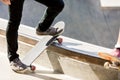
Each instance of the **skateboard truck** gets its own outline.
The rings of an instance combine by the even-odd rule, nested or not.
[[[30,67],[30,70],[34,72],[36,70],[36,66],[32,65],[31,65],[27,67]]]
[[[98,54],[100,57],[101,58],[106,60],[110,62],[105,62],[104,65],[105,68],[108,69],[113,69],[120,70],[120,59],[116,57],[111,55],[108,53],[102,52],[98,52]]]

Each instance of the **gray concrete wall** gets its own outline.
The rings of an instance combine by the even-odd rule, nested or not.
[[[120,8],[108,9],[102,9],[100,6],[100,1],[98,0],[64,0],[64,1],[66,5],[63,11],[55,20],[53,24],[58,21],[61,20],[65,21],[66,25],[65,31],[63,35],[69,37],[77,39],[83,41],[98,45],[106,47],[113,48],[117,40],[117,38],[120,22]],[[33,0],[26,0],[24,6],[23,16],[22,21],[21,23],[27,25],[34,27],[35,27],[42,16],[46,7],[43,5],[38,3]],[[8,19],[8,15],[7,6],[4,5],[0,3],[0,17],[3,18]]]

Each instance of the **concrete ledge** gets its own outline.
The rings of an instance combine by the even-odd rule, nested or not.
[[[51,46],[48,49],[48,55],[54,70],[57,71],[61,72],[68,75],[81,79],[86,80],[112,80],[116,79],[114,80],[119,80],[118,77],[119,72],[114,70],[108,70],[104,68],[103,67],[104,62],[106,61],[100,58],[99,57],[97,53],[99,51],[106,51],[108,52],[112,50],[110,49],[98,46],[84,42],[76,40],[66,37],[63,37],[64,41],[62,45],[57,45],[59,44],[55,43]]]
[[[81,41],[80,41],[73,39],[67,37],[61,36],[64,40],[63,44],[61,45],[55,43],[47,49],[51,49],[49,50],[59,53],[63,55],[67,55],[67,56],[75,59],[84,61],[87,62],[91,62],[95,64],[99,64],[100,65],[101,64],[103,60],[101,62],[101,60],[98,55],[97,53],[100,51],[110,52],[112,50],[104,47],[98,46],[91,44]],[[83,60],[82,59],[83,57]]]

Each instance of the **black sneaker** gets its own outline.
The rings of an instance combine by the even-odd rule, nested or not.
[[[14,60],[10,62],[10,65],[13,71],[18,72],[27,70],[27,65],[23,64],[19,58],[18,58],[14,59]]]
[[[63,29],[56,28],[52,27],[51,27],[46,31],[44,32],[40,31],[37,27],[36,32],[36,34],[39,35],[53,35],[51,36],[60,35],[58,34],[62,33]]]

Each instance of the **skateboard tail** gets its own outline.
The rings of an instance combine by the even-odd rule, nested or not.
[[[64,29],[65,25],[64,21],[59,21],[58,23],[53,26],[54,28],[63,29]]]
[[[59,35],[61,35],[64,31],[65,24],[64,21],[60,21],[53,26],[54,28],[58,28],[58,31],[62,29],[62,30]]]

